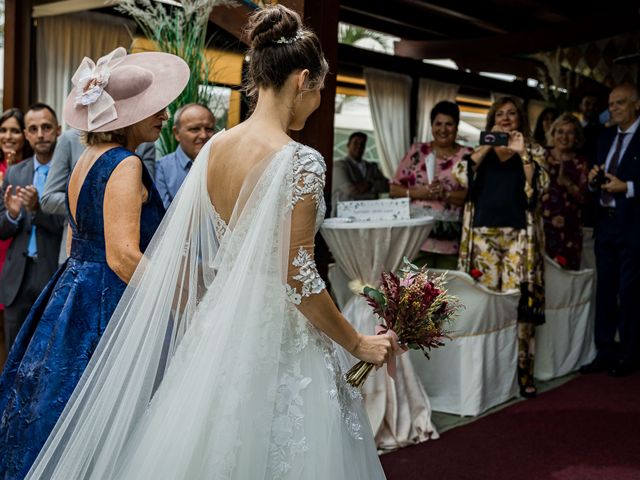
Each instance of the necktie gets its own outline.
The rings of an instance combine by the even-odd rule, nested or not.
[[[34,181],[34,185],[37,191],[39,199],[43,191],[49,170],[49,165],[40,165],[35,169]],[[36,228],[34,224],[31,230],[27,253],[29,257],[33,257],[37,256],[37,243]]]
[[[610,174],[615,175],[619,161],[623,143],[624,138],[626,133],[619,132],[617,136],[617,140],[615,149],[612,157],[606,172]],[[610,193],[602,190],[601,198],[604,205],[609,205],[613,200],[613,195]]]

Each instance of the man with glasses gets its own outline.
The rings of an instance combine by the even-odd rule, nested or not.
[[[2,195],[0,199],[0,239],[12,239],[0,277],[0,303],[5,303],[5,337],[8,350],[16,337],[33,304],[57,267],[58,253],[64,218],[63,216],[44,213],[40,207],[39,197],[42,193],[49,169],[50,163],[60,129],[55,112],[46,104],[38,103],[31,106],[25,114],[25,136],[34,151],[34,156],[14,165],[7,170],[2,187]]]
[[[181,107],[175,112],[174,119],[173,133],[179,145],[175,152],[169,154],[159,159],[156,168],[155,182],[162,199],[165,209],[169,207],[192,166],[193,161],[204,145],[213,135],[215,130],[215,117],[207,107],[196,103],[191,103]]]

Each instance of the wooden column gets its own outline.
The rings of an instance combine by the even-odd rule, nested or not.
[[[322,101],[317,111],[310,116],[304,129],[294,135],[294,139],[317,149],[323,156],[327,166],[325,192],[325,199],[330,206],[333,161],[334,125],[336,82],[337,69],[339,4],[338,0],[284,0],[280,3],[299,12],[305,24],[317,34],[323,48],[324,54],[329,64],[329,73],[325,81],[325,87],[322,93]],[[332,259],[329,250],[319,233],[316,238],[315,260],[320,274],[327,281],[327,267]]]
[[[35,74],[32,70],[32,21],[31,16],[32,0],[5,0],[5,34],[3,111],[14,106],[25,110],[31,102],[30,91],[34,89],[30,86],[35,84]]]
[[[299,12],[307,26],[315,31],[319,38],[326,58],[329,64],[330,70],[325,81],[325,87],[322,93],[322,101],[317,111],[310,116],[304,129],[296,135],[296,140],[309,145],[318,150],[324,157],[327,164],[327,191],[330,191],[333,156],[335,99],[337,66],[338,22],[339,5],[338,0],[315,1],[311,0],[285,0],[280,3]]]

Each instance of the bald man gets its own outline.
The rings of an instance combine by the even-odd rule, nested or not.
[[[609,97],[609,110],[613,128],[608,129],[601,135],[598,147],[596,163],[589,173],[590,189],[599,197],[596,216],[595,233],[595,247],[597,279],[595,339],[598,354],[595,360],[581,369],[584,374],[607,370],[612,377],[626,376],[637,370],[640,365],[640,315],[636,304],[640,292],[640,95],[635,85],[623,84],[613,89]],[[619,334],[620,344],[613,342],[617,330]],[[598,175],[604,173],[604,183],[598,182]]]
[[[215,118],[211,111],[205,106],[192,103],[183,106],[177,110],[174,116],[173,132],[179,145],[175,152],[169,154],[159,159],[156,166],[155,183],[166,209],[175,197],[190,169],[194,160],[204,145],[212,136],[215,130]]]

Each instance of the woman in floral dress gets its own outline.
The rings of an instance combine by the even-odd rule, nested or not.
[[[588,195],[587,183],[588,165],[587,158],[576,153],[584,142],[582,127],[578,119],[571,114],[565,113],[555,120],[550,129],[548,143],[551,147],[548,152],[548,165],[550,181],[549,189],[542,197],[542,213],[544,224],[546,253],[563,267],[573,270],[580,269],[582,246],[582,210]]]
[[[456,143],[460,112],[457,104],[447,101],[437,103],[430,113],[432,130],[434,139],[430,142],[413,144],[402,160],[391,183],[390,197],[410,197],[412,205],[425,209],[427,213],[435,217],[436,222],[428,238],[422,248],[416,263],[425,264],[433,268],[456,269],[461,230],[461,209],[467,192],[452,176],[453,171],[464,155],[472,150]]]

